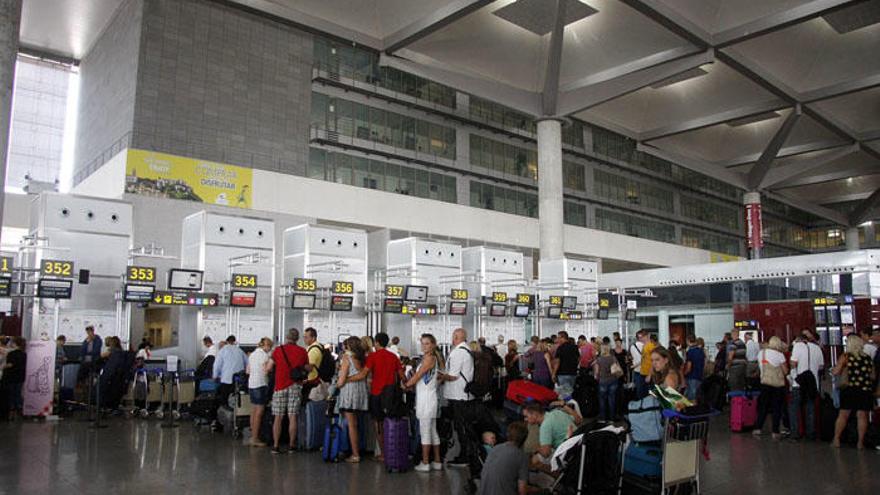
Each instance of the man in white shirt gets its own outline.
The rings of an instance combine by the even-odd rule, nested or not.
[[[459,456],[448,464],[453,465],[470,465],[473,449],[465,447],[465,442],[474,441],[469,431],[469,426],[471,415],[469,410],[474,398],[465,389],[467,384],[473,380],[474,370],[474,362],[468,347],[466,331],[460,327],[452,333],[452,349],[447,359],[446,372],[438,377],[445,383],[443,387],[443,395],[447,399],[453,414],[453,422],[461,447]]]
[[[756,340],[753,337],[751,333],[746,333],[745,335],[746,353],[747,361],[757,363],[758,359],[758,355],[760,351],[760,346]]]
[[[805,329],[800,337],[794,343],[790,360],[790,379],[792,390],[791,400],[789,404],[789,414],[791,429],[791,441],[801,441],[799,420],[801,407],[803,407],[804,415],[804,427],[805,437],[809,440],[816,439],[815,424],[815,405],[819,398],[818,393],[814,396],[804,393],[796,380],[797,376],[808,371],[812,372],[816,385],[816,391],[821,390],[819,377],[824,365],[824,358],[821,348],[814,341],[811,330]]]
[[[497,339],[497,343],[495,347],[496,353],[503,358],[507,354],[508,350],[507,344],[504,341],[504,336],[498,334]]]
[[[880,330],[874,330],[873,334],[868,332],[863,332],[862,338],[865,343],[863,347],[863,352],[869,356],[874,361],[878,348],[878,344],[874,341],[880,341]]]

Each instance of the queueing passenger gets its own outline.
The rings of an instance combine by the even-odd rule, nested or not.
[[[358,337],[350,337],[343,342],[344,352],[343,357],[340,361],[340,368],[338,373],[336,386],[340,390],[337,402],[338,411],[345,416],[348,428],[349,442],[353,454],[347,458],[345,462],[354,463],[360,462],[360,433],[358,429],[358,416],[369,410],[369,393],[366,380],[354,381],[349,381],[350,378],[357,375],[363,370],[366,359],[366,353],[361,341]]]
[[[297,344],[300,336],[297,328],[290,328],[287,333],[285,344],[275,348],[268,361],[266,367],[267,372],[275,371],[274,378],[274,391],[272,400],[273,426],[273,446],[271,450],[272,454],[280,454],[280,439],[284,416],[287,415],[289,419],[289,453],[295,452],[297,425],[297,419],[300,412],[302,401],[302,386],[311,368],[306,350]]]
[[[791,396],[789,404],[789,419],[791,427],[790,441],[801,441],[800,426],[801,410],[803,410],[804,428],[804,434],[808,440],[815,440],[816,436],[815,427],[815,407],[819,397],[820,384],[819,377],[824,364],[824,357],[820,346],[813,341],[810,329],[804,329],[793,345],[790,360],[790,370]],[[812,374],[814,385],[809,385],[805,391],[798,383],[797,377],[803,374],[806,379],[808,373]]]
[[[493,448],[487,457],[480,481],[480,495],[526,495],[529,471],[529,460],[527,455],[523,450],[523,446],[528,436],[528,428],[524,422],[512,422],[507,428],[507,442]]]
[[[0,389],[5,399],[5,410],[0,411],[8,420],[14,420],[22,411],[23,404],[22,387],[25,381],[27,360],[25,349],[27,344],[24,338],[17,336],[9,340],[2,376],[0,380]]]
[[[579,351],[575,343],[570,340],[566,331],[560,331],[558,335],[558,345],[555,356],[556,357],[554,370],[555,380],[559,387],[561,396],[573,394],[580,357]]]
[[[778,337],[774,336],[769,340],[768,347],[758,352],[758,359],[760,372],[761,392],[759,398],[758,416],[753,435],[760,436],[768,413],[772,414],[772,438],[777,441],[781,438],[780,425],[782,421],[786,390],[786,384],[785,377],[788,373],[788,367],[784,353],[785,345]]]
[[[458,457],[449,463],[450,465],[465,466],[475,462],[473,448],[469,443],[475,441],[471,435],[470,427],[471,416],[470,408],[475,399],[466,390],[466,383],[472,382],[474,375],[474,362],[470,354],[467,342],[467,335],[465,329],[459,328],[453,332],[451,342],[453,347],[448,356],[447,368],[445,372],[439,375],[440,380],[444,382],[443,393],[452,410],[454,427],[460,444],[460,452]]]
[[[518,346],[516,340],[510,339],[507,345],[507,351],[504,357],[505,367],[506,374],[508,381],[516,380],[521,378],[521,372],[520,363],[521,357],[518,352]]]
[[[657,346],[656,342],[651,338],[651,334],[644,330],[640,330],[637,334],[637,338],[642,344],[642,350],[640,354],[640,361],[638,373],[634,373],[634,377],[636,385],[637,399],[645,398],[649,391],[649,386],[652,364],[652,352]]]
[[[652,373],[649,380],[652,384],[659,385],[678,391],[682,389],[684,381],[681,372],[676,363],[672,358],[668,350],[662,347],[656,347],[651,350],[651,363]]]
[[[846,427],[851,412],[856,410],[857,420],[857,431],[858,435],[857,448],[862,451],[865,447],[864,440],[868,424],[868,414],[873,410],[874,372],[872,359],[864,351],[864,341],[856,335],[849,335],[846,340],[846,352],[840,356],[839,360],[833,371],[835,376],[846,376],[846,384],[840,388],[840,410],[835,425],[835,432],[832,445],[840,448],[840,437]]]
[[[740,337],[740,331],[735,329],[732,333],[732,338],[727,347],[727,356],[728,386],[731,391],[738,391],[745,390],[747,378],[748,365],[746,344]]]
[[[310,391],[321,383],[319,372],[323,359],[323,346],[318,342],[316,329],[309,327],[303,331],[303,339],[304,345],[307,351],[308,361],[311,366],[311,370],[308,375],[307,381],[304,385],[303,395],[304,400],[308,400]]]
[[[692,401],[696,400],[696,397],[704,376],[704,371],[706,360],[706,356],[704,350],[698,344],[698,339],[693,335],[689,335],[687,339],[688,347],[685,357],[684,374],[687,386],[686,397]]]
[[[612,371],[612,365],[619,364],[617,360],[611,353],[610,347],[606,344],[600,345],[600,356],[594,361],[593,368],[593,373],[599,384],[599,419],[607,421],[612,420],[616,415],[617,408],[616,400],[619,383],[619,375],[615,375]]]
[[[213,368],[212,378],[219,383],[216,398],[216,407],[220,407],[227,404],[229,396],[234,390],[234,380],[235,375],[245,370],[247,365],[247,357],[243,351],[236,345],[236,339],[234,335],[230,335],[226,340],[226,343],[217,355]],[[220,428],[219,422],[215,421],[214,426],[215,430]]]
[[[100,359],[102,351],[102,340],[100,336],[96,335],[94,326],[89,325],[85,329],[86,333],[86,337],[82,343],[80,353],[81,364],[78,378],[80,382],[87,377],[92,371],[96,371],[95,366],[96,362]]]
[[[248,358],[248,390],[252,408],[250,418],[251,438],[249,444],[255,447],[263,447],[267,445],[258,438],[263,415],[271,395],[268,386],[268,365],[269,355],[274,344],[270,338],[265,337],[260,339],[258,345]]]
[[[56,339],[56,347],[55,368],[56,376],[60,379],[61,375],[61,371],[63,366],[67,360],[66,352],[64,347],[66,343],[66,336],[60,334]]]
[[[351,381],[366,380],[368,373],[373,378],[370,387],[369,409],[371,416],[374,421],[380,449],[384,452],[383,424],[385,417],[385,412],[382,406],[381,395],[383,389],[389,386],[398,386],[396,380],[403,380],[403,369],[399,358],[386,348],[390,340],[386,333],[382,332],[375,335],[375,351],[367,356],[363,369],[357,374],[347,379]],[[384,462],[384,457],[381,453],[376,459]]]
[[[443,369],[443,358],[437,346],[435,337],[430,334],[425,334],[421,336],[422,359],[419,368],[406,384],[407,388],[415,387],[416,395],[416,402],[415,413],[418,420],[421,440],[422,462],[415,467],[415,471],[424,472],[435,470],[443,470],[443,465],[440,450],[440,440],[437,430],[437,419],[439,415],[439,401],[438,390],[439,376]],[[434,462],[429,461],[433,450]]]
[[[549,348],[549,339],[539,340],[531,355],[532,362],[531,381],[535,383],[543,386],[552,390],[553,388],[552,363]]]

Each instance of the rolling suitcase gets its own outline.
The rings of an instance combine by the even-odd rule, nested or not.
[[[327,401],[309,401],[305,406],[302,413],[298,419],[297,430],[297,445],[299,449],[306,450],[316,450],[321,448],[326,423],[327,413]]]
[[[389,418],[384,419],[383,427],[384,453],[383,451],[385,467],[388,472],[404,472],[408,470],[410,466],[409,452],[410,450],[409,427],[409,422],[407,418]]]
[[[557,394],[552,390],[535,383],[525,380],[513,380],[508,383],[506,394],[506,399],[518,405],[522,405],[528,402],[535,401],[542,403],[545,406],[558,399]]]
[[[337,462],[342,454],[341,443],[343,435],[342,430],[338,422],[338,417],[334,416],[329,418],[324,429],[323,436],[323,440],[321,450],[322,459],[326,462]]]
[[[236,429],[235,426],[236,418],[233,409],[225,405],[218,408],[216,412],[217,420],[220,424],[224,432],[231,433],[234,437]]]
[[[632,442],[626,449],[624,457],[624,471],[633,476],[643,478],[659,478],[661,475],[661,469],[662,451],[660,445],[655,445]]]
[[[757,408],[758,404],[757,395],[751,394],[744,392],[731,392],[730,425],[730,429],[734,432],[740,432],[746,429],[754,427],[757,419]]]

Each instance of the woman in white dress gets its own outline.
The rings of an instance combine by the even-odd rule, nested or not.
[[[422,448],[422,461],[414,470],[421,472],[427,472],[431,470],[442,470],[443,466],[440,451],[440,439],[438,435],[436,425],[439,414],[439,387],[438,374],[443,368],[443,359],[433,335],[424,333],[421,338],[421,344],[423,355],[420,366],[414,375],[405,384],[407,388],[415,387],[416,393],[416,414],[419,424]],[[431,464],[430,457],[432,449],[435,461]]]

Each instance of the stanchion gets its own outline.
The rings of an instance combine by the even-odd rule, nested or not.
[[[177,372],[168,372],[163,375],[163,388],[162,393],[164,397],[169,380],[170,382],[170,391],[168,395],[169,399],[168,404],[168,411],[165,415],[164,422],[159,426],[162,428],[177,428],[179,425],[174,417],[175,406],[174,381]],[[179,397],[177,399],[179,402]]]
[[[110,426],[101,422],[101,387],[99,382],[96,387],[96,391],[95,410],[94,419],[88,428],[93,429],[101,429]],[[100,374],[103,375],[103,369]],[[90,374],[94,375],[94,371]]]

